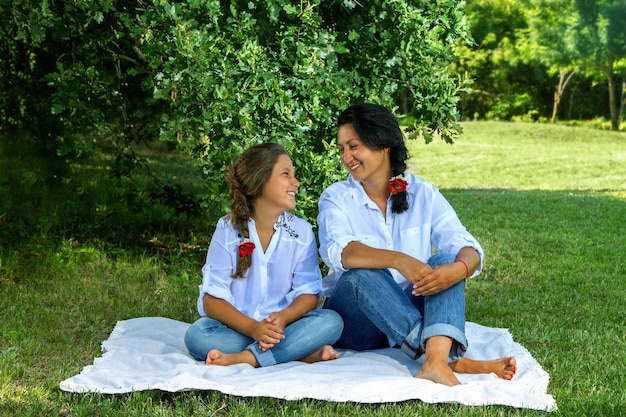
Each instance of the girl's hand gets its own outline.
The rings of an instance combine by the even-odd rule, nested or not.
[[[253,338],[259,343],[259,347],[263,350],[267,350],[272,348],[284,338],[283,328],[279,324],[277,319],[272,317],[273,313],[269,317],[258,322],[254,333]]]
[[[282,330],[286,327],[286,323],[281,312],[273,312],[268,316],[269,317],[265,320],[273,323],[277,326]]]

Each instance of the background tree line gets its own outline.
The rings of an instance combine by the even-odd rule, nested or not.
[[[612,129],[618,129],[626,69],[626,4],[621,0],[469,0],[360,1],[348,0],[310,1],[168,0],[0,0],[3,14],[0,43],[1,62],[0,131],[3,141],[38,140],[42,151],[64,163],[104,146],[115,150],[114,175],[128,177],[141,162],[132,145],[159,140],[193,155],[207,182],[206,206],[223,208],[223,167],[246,146],[271,139],[285,144],[303,181],[299,206],[306,217],[312,218],[321,189],[343,176],[332,157],[335,116],[352,102],[373,101],[397,108],[411,123],[409,135],[453,142],[460,132],[459,119],[610,119]],[[186,208],[195,207],[182,190],[170,186],[162,198]]]
[[[460,108],[464,119],[482,119],[571,120],[607,119],[612,130],[618,130],[624,114],[624,93],[626,89],[626,2],[619,0],[468,0],[466,10],[475,44],[462,45],[459,52],[460,60],[453,65],[455,73],[468,72],[475,81],[471,91],[464,95]]]

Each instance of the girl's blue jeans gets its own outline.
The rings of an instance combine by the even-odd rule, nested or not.
[[[467,340],[465,336],[465,279],[445,290],[430,296],[413,296],[411,286],[405,291],[396,283],[387,269],[352,269],[345,272],[339,279],[331,296],[325,300],[324,308],[336,311],[341,315],[344,323],[344,330],[335,347],[357,350],[367,350],[396,345],[414,360],[424,353],[426,340],[431,337],[441,335],[450,337],[454,342],[448,359],[453,361],[462,357],[467,348]],[[432,256],[427,262],[431,267],[454,262],[455,255],[448,253],[439,253]]]
[[[250,350],[257,360],[260,366],[267,366],[300,359],[314,352],[327,344],[332,345],[338,340],[343,328],[343,323],[340,315],[331,310],[324,310],[319,308],[311,311],[298,320],[285,327],[284,332],[285,338],[272,348],[264,351],[259,348],[258,342],[251,338],[227,327],[219,321],[206,317],[202,317],[192,324],[186,332],[184,340],[189,353],[197,360],[206,360],[209,351],[215,349],[228,354]]]

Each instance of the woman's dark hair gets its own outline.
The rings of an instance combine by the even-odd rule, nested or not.
[[[403,175],[407,168],[406,161],[410,158],[405,142],[404,135],[393,113],[382,105],[366,103],[352,105],[344,110],[338,118],[338,127],[347,124],[352,124],[361,141],[369,148],[375,150],[389,149],[389,156],[391,168],[391,177]],[[408,209],[407,192],[391,195],[392,207],[392,213],[402,213]]]
[[[287,155],[285,148],[277,143],[264,143],[248,148],[227,167],[225,177],[229,190],[230,212],[230,219],[233,226],[237,228],[242,239],[250,239],[248,223],[254,212],[253,201],[262,194],[265,185],[269,179],[280,155]],[[245,274],[251,265],[251,255],[242,256],[238,253],[237,267],[232,278],[243,278]]]

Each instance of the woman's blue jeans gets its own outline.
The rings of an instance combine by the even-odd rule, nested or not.
[[[311,311],[298,320],[285,327],[284,332],[285,338],[271,349],[263,351],[255,340],[228,327],[216,320],[206,317],[202,317],[192,324],[185,333],[184,341],[189,352],[196,360],[206,360],[209,351],[215,349],[228,354],[250,350],[257,360],[260,366],[267,366],[300,359],[314,352],[325,345],[332,345],[338,340],[342,332],[343,324],[341,317],[335,311],[318,309]]]
[[[345,272],[338,281],[332,294],[324,303],[324,308],[334,310],[340,314],[344,322],[344,330],[335,347],[357,350],[375,349],[389,346],[389,342],[397,344],[404,353],[415,359],[424,353],[425,341],[430,337],[443,335],[453,339],[453,344],[449,357],[452,362],[463,356],[467,347],[467,340],[465,336],[465,279],[446,290],[430,296],[413,296],[411,286],[405,291],[396,283],[387,269],[352,269]],[[432,268],[455,261],[455,255],[448,253],[437,253],[427,261]]]

